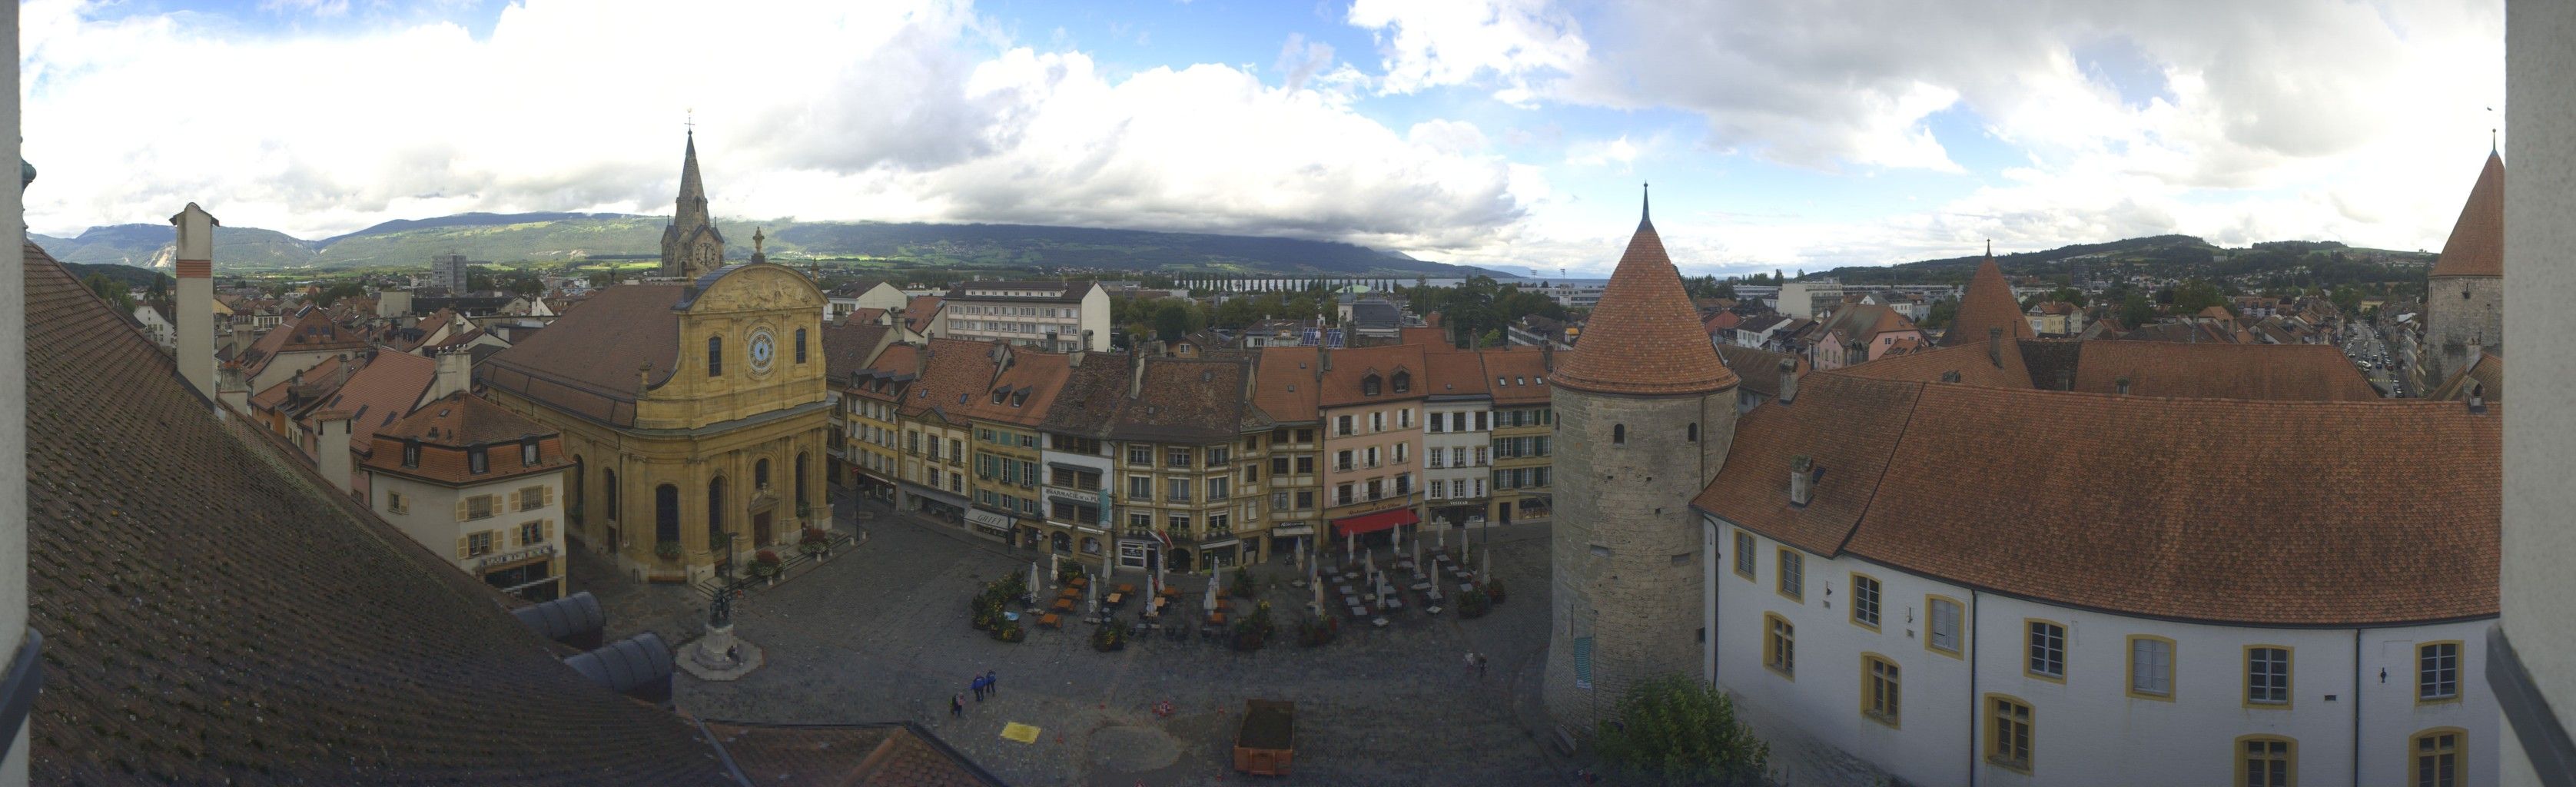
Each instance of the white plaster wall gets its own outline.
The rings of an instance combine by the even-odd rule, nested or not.
[[[2576,528],[2567,527],[2563,514],[2576,504],[2576,485],[2566,484],[2567,468],[2576,465],[2576,386],[2560,385],[2576,372],[2576,347],[2552,338],[2576,327],[2576,315],[2565,307],[2576,294],[2576,271],[2566,263],[2576,256],[2576,118],[2567,108],[2576,105],[2576,5],[2558,0],[2509,0],[2507,7],[2507,181],[2504,307],[2513,319],[2505,326],[2505,354],[2516,382],[2512,407],[2506,408],[2501,586],[2502,626],[2563,728],[2576,730],[2576,604],[2576,576],[2565,569],[2576,557]],[[2507,785],[2539,784],[2517,746],[2500,756]]]
[[[1491,497],[1492,443],[1490,403],[1485,401],[1426,402],[1422,438],[1424,451],[1438,450],[1445,455],[1453,448],[1465,448],[1470,466],[1431,468],[1427,452],[1422,462],[1426,481],[1447,484],[1450,480],[1463,479],[1470,480],[1470,499],[1474,499],[1474,480],[1485,480],[1485,497]],[[1450,419],[1452,413],[1465,413],[1470,431],[1429,432],[1428,425],[1430,418]],[[1486,447],[1486,465],[1473,465],[1477,447]],[[1475,431],[1477,413],[1486,413],[1488,430]],[[1431,503],[1450,506],[1456,498],[1445,498]]]
[[[2403,784],[2414,733],[2441,726],[2466,729],[2465,785],[2495,785],[2498,727],[2483,678],[2482,620],[2361,631],[2357,669],[2354,629],[2284,629],[2184,623],[2084,610],[1985,593],[1863,561],[1806,555],[1804,603],[1777,593],[1777,541],[1755,536],[1755,578],[1749,581],[1733,572],[1734,529],[1720,522],[1715,570],[1720,685],[1771,718],[1792,720],[1802,732],[1918,784],[2045,785],[2229,784],[2235,779],[2235,739],[2248,734],[2280,735],[2297,740],[2297,776],[2302,784]],[[2030,703],[2035,720],[2033,772],[2027,775],[1984,762],[1984,696],[1997,692]],[[2244,647],[2258,643],[2293,649],[2292,701],[2287,709],[2249,708],[2243,703]],[[2132,699],[2126,692],[2128,636],[2159,635],[2177,643],[2173,700]],[[2435,640],[2462,640],[2462,700],[2419,705],[2414,698],[2414,645]],[[1883,655],[1902,668],[1902,719],[1893,728],[1861,715],[1862,653]],[[2034,617],[2067,627],[2067,675],[2063,684],[2025,675],[2025,622]],[[1969,658],[1955,658],[1923,647],[1932,593],[1962,601]],[[1796,626],[1797,675],[1788,679],[1765,666],[1765,613],[1782,615]],[[1850,577],[1856,570],[1882,582],[1881,625],[1876,632],[1849,621]],[[2360,779],[2353,778],[2355,733],[2360,741]]]
[[[521,549],[516,543],[518,525],[531,521],[551,520],[555,523],[548,541],[561,557],[565,529],[568,525],[561,474],[518,477],[497,483],[457,489],[388,474],[370,473],[372,492],[367,503],[374,512],[432,551],[479,579],[481,575],[471,568],[472,559],[458,560],[457,539],[470,532],[489,530],[503,531],[493,547],[496,555]],[[504,499],[493,517],[465,522],[456,520],[455,505],[460,498],[486,494],[499,495]],[[507,495],[523,487],[544,485],[553,489],[552,504],[524,512],[508,506]],[[387,492],[400,492],[407,500],[407,513],[397,514],[387,510]]]

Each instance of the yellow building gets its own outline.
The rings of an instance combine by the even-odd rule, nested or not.
[[[832,418],[818,338],[824,298],[805,275],[784,266],[755,262],[718,268],[686,284],[633,284],[608,287],[529,339],[489,358],[477,372],[493,402],[561,432],[573,465],[566,498],[572,536],[589,549],[615,555],[622,569],[654,581],[700,581],[722,564],[746,562],[761,547],[794,543],[802,527],[829,525],[824,466]]]
[[[1492,438],[1493,444],[1490,524],[1497,525],[1547,520],[1552,510],[1552,465],[1554,420],[1548,376],[1552,373],[1553,352],[1507,352],[1485,351],[1486,374],[1492,377]]]

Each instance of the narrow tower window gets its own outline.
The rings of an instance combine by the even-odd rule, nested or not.
[[[1686,439],[1689,442],[1697,442],[1699,438],[1699,425],[1694,422],[1687,426]]]
[[[1614,424],[1613,439],[1614,445],[1625,446],[1625,429],[1624,424]]]
[[[710,337],[707,342],[707,359],[708,373],[710,377],[721,376],[722,372],[722,342],[721,337]]]

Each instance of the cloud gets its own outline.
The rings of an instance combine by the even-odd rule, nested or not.
[[[691,110],[713,205],[721,215],[849,219],[1015,222],[1276,234],[1408,247],[1467,244],[1521,218],[1515,188],[1530,188],[1466,121],[1429,119],[1399,130],[1359,114],[1349,103],[1356,70],[1329,67],[1329,48],[1307,48],[1315,65],[1294,87],[1271,86],[1246,69],[1211,64],[1107,74],[1087,54],[1012,44],[963,2],[777,4],[706,15],[689,3],[534,0],[505,9],[485,40],[449,23],[417,24],[340,37],[257,33],[179,14],[96,19],[99,8],[56,0],[26,5],[27,154],[47,175],[28,195],[28,220],[37,232],[70,232],[94,224],[153,220],[196,200],[234,226],[262,226],[315,238],[394,218],[468,211],[585,210],[666,213],[676,189],[682,110]]]
[[[1302,34],[1291,32],[1283,45],[1274,69],[1286,73],[1285,84],[1290,90],[1300,89],[1319,71],[1333,62],[1334,49],[1324,42],[1307,40]]]
[[[1552,8],[1546,0],[1493,0],[1489,2],[1417,2],[1413,0],[1356,0],[1345,17],[1348,23],[1374,32],[1384,61],[1380,89],[1385,94],[1404,94],[1491,79],[1497,99],[1515,106],[1529,106],[1533,100],[1532,80],[1570,69],[1587,59],[1587,47],[1572,16]]]

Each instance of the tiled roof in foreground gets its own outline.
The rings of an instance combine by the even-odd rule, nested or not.
[[[30,714],[30,779],[38,784],[701,785],[740,783],[695,723],[592,683],[562,664],[541,640],[502,609],[499,595],[328,487],[293,451],[247,418],[217,419],[208,403],[177,378],[173,363],[40,249],[28,244],[25,253],[29,623],[44,635],[45,685]],[[918,740],[897,751],[914,783],[994,783],[936,741]],[[851,783],[852,769],[790,763],[785,771],[821,783]],[[765,726],[726,735],[729,746],[770,747]]]
[[[2055,392],[1820,374],[1803,383],[1794,407],[1766,403],[1741,418],[1725,466],[1693,506],[1813,553],[1843,554],[1987,591],[2116,613],[2231,624],[2306,626],[2390,625],[2496,615],[2501,481],[2501,408],[2478,414],[2455,402],[2276,402]],[[1791,506],[1787,492],[1793,457],[1809,456],[1821,470],[1808,506]]]

